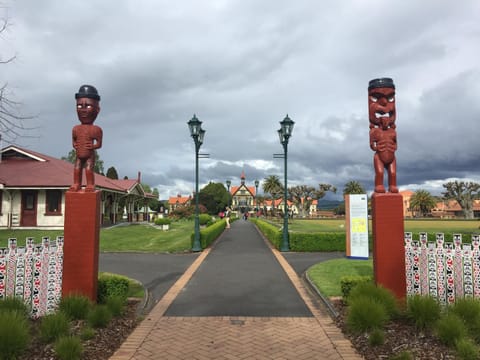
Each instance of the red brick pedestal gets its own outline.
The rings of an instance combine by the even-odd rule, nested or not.
[[[373,257],[375,282],[390,290],[396,295],[398,299],[405,299],[406,295],[405,252],[404,243],[404,229],[403,206],[403,200],[400,194],[385,193],[385,194],[374,193],[372,200],[373,250]]]
[[[64,246],[64,257],[62,291],[62,297],[71,294],[81,294],[86,296],[96,302],[97,294],[99,247],[100,213],[101,191],[89,192],[73,192],[67,191],[65,203]]]

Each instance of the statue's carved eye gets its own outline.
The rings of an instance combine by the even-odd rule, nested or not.
[[[372,102],[377,102],[378,98],[373,96],[370,97],[370,98]]]
[[[83,107],[81,105],[77,105],[77,109],[81,109]]]
[[[395,99],[393,96],[388,98],[388,102],[392,103],[392,101],[393,103]]]

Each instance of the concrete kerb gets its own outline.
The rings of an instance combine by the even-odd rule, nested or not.
[[[330,314],[333,318],[337,318],[339,315],[337,311],[335,309],[333,305],[329,300],[328,298],[323,295],[312,281],[309,276],[308,273],[308,269],[303,275],[302,277],[305,282],[313,292],[315,292],[317,296],[321,299],[323,303],[326,307],[330,313]]]

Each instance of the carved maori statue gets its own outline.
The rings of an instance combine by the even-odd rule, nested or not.
[[[75,95],[78,119],[82,123],[73,127],[72,131],[72,139],[73,147],[76,152],[76,158],[74,168],[73,184],[70,188],[70,191],[80,191],[82,186],[82,176],[83,168],[85,168],[86,185],[85,192],[91,192],[95,191],[94,171],[95,165],[95,150],[101,148],[103,133],[101,128],[93,124],[100,110],[99,101],[100,103],[100,97],[95,87],[90,85],[82,85],[79,90]]]
[[[392,78],[380,78],[369,81],[368,90],[369,119],[370,125],[370,147],[375,153],[374,158],[375,180],[375,193],[385,193],[386,191],[384,184],[384,170],[387,169],[388,179],[388,190],[392,193],[398,193],[398,188],[396,182],[396,163],[395,152],[397,149],[397,141],[395,119],[396,121],[395,92],[395,86]]]

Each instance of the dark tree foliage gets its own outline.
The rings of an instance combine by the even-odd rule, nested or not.
[[[110,178],[111,179],[115,179],[115,180],[119,178],[118,175],[117,171],[116,171],[115,167],[112,166],[107,169],[106,177]]]
[[[215,183],[211,182],[199,191],[199,203],[203,205],[207,208],[209,214],[215,215],[224,210],[226,206],[230,203],[230,195],[225,187],[222,183]]]

